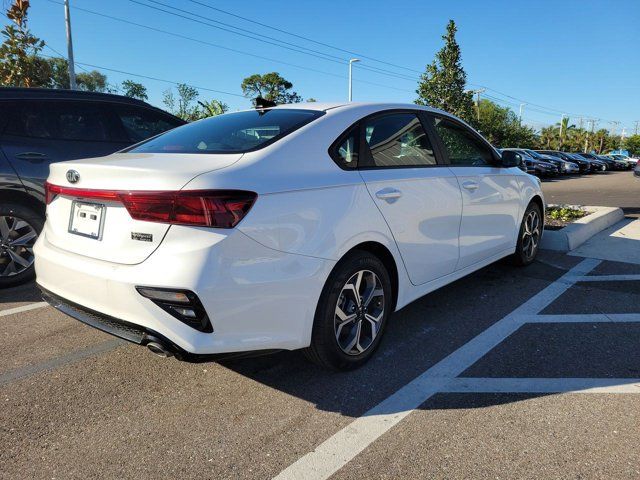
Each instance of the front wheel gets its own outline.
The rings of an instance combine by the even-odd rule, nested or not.
[[[34,278],[35,274],[33,264],[34,260],[33,247],[38,235],[43,227],[43,219],[39,214],[27,206],[11,203],[0,206],[0,288],[12,286],[25,282]]]
[[[512,258],[516,265],[524,266],[533,263],[538,252],[539,246],[543,231],[543,221],[541,209],[536,203],[531,203],[526,209],[519,232],[516,250]]]
[[[364,251],[354,251],[338,263],[328,278],[317,306],[310,345],[304,352],[307,358],[324,367],[336,370],[349,370],[361,366],[373,355],[381,340],[392,305],[392,290],[389,275],[383,264],[376,256]]]

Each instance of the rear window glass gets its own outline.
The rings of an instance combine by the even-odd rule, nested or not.
[[[129,150],[131,152],[166,153],[170,152],[179,153],[240,153],[259,149],[281,138],[322,115],[321,111],[291,109],[272,109],[239,112],[217,116],[186,125],[165,133]]]

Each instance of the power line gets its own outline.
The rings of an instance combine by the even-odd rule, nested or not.
[[[183,82],[179,82],[146,75],[139,74],[135,73],[98,65],[75,61],[76,65],[89,67],[126,75],[162,82],[176,85],[185,84],[196,89],[226,95],[245,98],[244,95],[199,86],[191,84],[187,84]],[[43,57],[50,58],[56,58],[48,55],[42,55]]]
[[[306,55],[323,60],[343,65],[347,65],[348,60],[343,58],[328,54],[287,42],[276,38],[253,32],[180,8],[155,0],[145,0],[146,2],[161,6],[176,11],[174,12],[136,0],[129,0],[130,2],[171,15],[191,21],[257,41]],[[380,74],[408,80],[415,81],[415,79],[404,75],[377,67],[365,66],[364,69]],[[191,18],[182,14],[189,15],[196,18]],[[230,27],[239,31],[229,30]],[[208,22],[219,24],[220,25],[214,25]],[[249,34],[245,33],[240,32],[249,32]]]
[[[142,24],[118,17],[87,9],[81,7],[73,6],[72,9],[93,15],[98,16],[152,31],[206,45],[239,54],[300,69],[335,77],[336,78],[346,79],[346,76],[291,63],[276,59],[228,47],[192,37],[161,29]],[[404,92],[412,92],[408,90],[365,80],[353,80],[356,82]],[[54,0],[46,0],[51,3],[62,5],[62,2]]]
[[[422,72],[403,66],[378,59],[356,52],[325,43],[282,29],[244,17],[240,15],[194,0],[188,0],[190,2],[233,17],[276,31],[329,48],[370,60],[375,62],[421,74]]]

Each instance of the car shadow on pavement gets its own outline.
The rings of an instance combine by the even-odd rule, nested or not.
[[[39,289],[36,287],[35,282],[29,282],[18,286],[0,289],[0,310],[11,304],[19,304],[43,301]]]
[[[538,262],[526,268],[513,267],[505,262],[498,262],[452,284],[442,288],[414,302],[393,315],[384,338],[377,353],[366,365],[354,371],[338,373],[327,371],[306,361],[301,352],[283,352],[267,356],[219,361],[221,365],[255,381],[312,403],[321,410],[339,413],[357,418],[511,312],[528,299],[566,272],[562,268]]]

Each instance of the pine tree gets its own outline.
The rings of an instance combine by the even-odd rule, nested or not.
[[[418,97],[414,103],[421,105],[427,105],[444,110],[467,121],[472,121],[474,109],[472,96],[472,92],[465,92],[466,74],[461,64],[461,50],[455,38],[457,29],[454,21],[450,20],[447,26],[446,34],[442,37],[445,42],[444,47],[437,53],[433,62],[426,67],[426,71],[422,75],[416,91]]]

